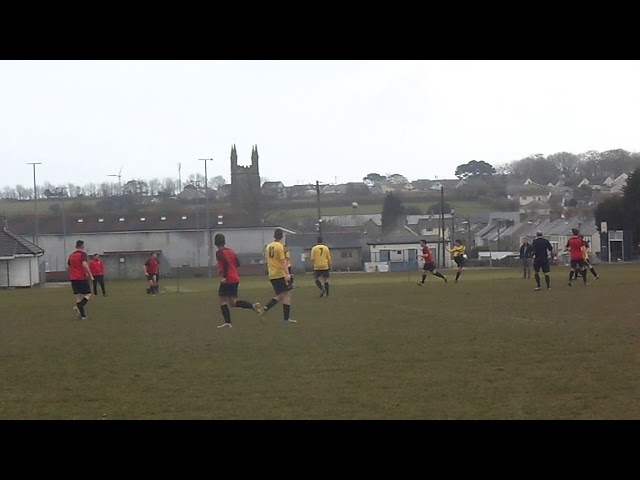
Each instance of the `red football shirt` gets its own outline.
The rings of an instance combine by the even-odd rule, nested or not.
[[[145,263],[146,268],[147,266],[147,271],[148,275],[153,275],[158,273],[159,269],[159,260],[156,258],[149,258]]]
[[[430,249],[427,245],[425,245],[422,250],[422,252],[425,263],[432,263],[434,262],[431,250]]]
[[[89,266],[91,273],[95,276],[104,275],[104,266],[102,261],[98,259],[93,259],[89,262]]]
[[[569,250],[570,254],[570,260],[583,260],[584,258],[582,250],[584,243],[583,239],[578,236],[572,236],[567,242],[566,246]]]
[[[87,274],[82,263],[88,261],[87,253],[81,250],[76,250],[69,256],[68,261],[70,280],[87,280]]]
[[[239,267],[239,261],[233,250],[226,247],[222,247],[216,251],[216,257],[218,264],[219,274],[225,279],[225,283],[238,283],[240,279],[237,267]]]

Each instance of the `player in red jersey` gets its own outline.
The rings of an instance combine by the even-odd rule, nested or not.
[[[104,265],[98,253],[94,254],[92,259],[89,263],[89,267],[92,274],[94,278],[93,281],[93,295],[97,297],[97,287],[99,283],[103,296],[106,296],[106,291],[104,281]]]
[[[417,284],[420,286],[424,285],[426,280],[427,272],[429,272],[434,275],[443,279],[446,284],[447,282],[447,278],[436,270],[435,263],[431,251],[427,243],[424,239],[420,241],[422,252],[420,255],[424,261],[423,272],[421,282]]]
[[[565,251],[569,251],[570,255],[570,260],[571,270],[569,276],[569,286],[573,285],[572,281],[580,275],[583,277],[584,285],[587,285],[586,272],[584,268],[584,256],[583,251],[584,241],[579,234],[579,230],[573,227],[572,231],[572,235],[568,240],[565,246]]]
[[[68,257],[67,268],[73,292],[75,296],[76,304],[73,308],[73,310],[81,320],[87,319],[84,308],[91,297],[91,287],[89,281],[94,279],[89,267],[87,254],[84,250],[84,241],[78,240],[76,243],[76,250]]]
[[[238,288],[240,281],[238,270],[240,264],[235,252],[231,249],[225,246],[226,240],[223,234],[217,233],[214,238],[214,243],[217,248],[216,255],[219,273],[222,277],[218,292],[220,308],[225,322],[217,328],[232,327],[231,316],[229,306],[249,309],[253,309],[257,313],[261,313],[261,305],[258,303],[251,303],[244,300],[237,300],[238,294]]]
[[[158,291],[159,267],[160,263],[156,252],[152,252],[142,268],[149,284],[147,292],[155,296]]]

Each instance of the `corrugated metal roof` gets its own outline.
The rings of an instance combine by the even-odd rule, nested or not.
[[[124,232],[199,230],[206,230],[206,213],[182,212],[146,212],[117,214],[106,212],[99,214],[89,214],[69,213],[64,215],[64,227],[62,215],[38,215],[38,230],[40,234],[62,234],[64,229],[67,235],[79,235],[89,233]],[[256,228],[261,227],[274,228],[279,225],[267,223],[263,225],[249,225],[246,218],[240,215],[209,212],[209,226],[211,230],[230,228]],[[33,235],[35,228],[35,215],[21,215],[7,218],[9,228],[20,235]]]
[[[17,235],[12,233],[5,229],[1,229],[0,232],[0,258],[14,258],[18,256],[28,255],[39,256],[44,254],[44,250],[31,242]]]

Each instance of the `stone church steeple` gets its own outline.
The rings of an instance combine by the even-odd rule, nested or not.
[[[238,165],[238,158],[235,143],[231,150],[231,203],[236,211],[245,215],[248,221],[256,223],[256,218],[259,218],[261,190],[260,192],[261,182],[259,172],[259,158],[257,145],[252,146],[251,157],[251,164],[248,166]]]

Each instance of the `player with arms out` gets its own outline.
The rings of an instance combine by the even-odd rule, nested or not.
[[[232,327],[231,316],[229,306],[248,309],[252,309],[256,312],[260,313],[261,307],[259,303],[251,303],[244,300],[237,300],[240,280],[238,269],[240,263],[234,251],[225,246],[226,240],[223,234],[217,233],[214,238],[214,244],[217,248],[216,257],[219,273],[222,278],[218,289],[219,305],[225,322],[217,328]]]
[[[570,256],[570,260],[571,270],[569,276],[569,281],[568,285],[572,287],[574,278],[577,279],[578,275],[582,275],[585,287],[587,285],[586,270],[584,267],[584,256],[582,248],[584,245],[584,240],[580,237],[578,228],[572,228],[572,235],[568,240],[565,246],[565,251],[569,250]]]
[[[540,277],[539,273],[541,269],[544,274],[547,290],[550,290],[550,264],[548,254],[548,252],[551,252],[553,256],[553,247],[549,241],[541,235],[543,235],[542,231],[538,231],[535,238],[531,244],[533,262],[534,276],[536,283],[535,291],[541,290]]]
[[[455,278],[455,283],[457,283],[464,265],[466,257],[465,251],[465,247],[461,240],[457,239],[459,240],[455,240],[455,245],[451,248],[446,247],[447,251],[453,254],[453,259],[457,266],[457,270]]]
[[[91,288],[89,278],[92,282],[94,278],[90,270],[88,263],[88,257],[84,249],[84,241],[78,240],[76,243],[76,250],[68,257],[67,268],[72,288],[75,297],[76,303],[73,310],[81,320],[87,320],[84,307],[91,298]]]
[[[265,257],[268,269],[268,276],[275,293],[274,297],[265,305],[263,309],[257,312],[261,315],[266,313],[279,303],[283,304],[283,320],[285,324],[297,323],[297,321],[290,318],[290,313],[292,290],[289,288],[290,276],[283,243],[284,231],[280,228],[276,228],[274,232],[274,240],[265,247]]]
[[[322,237],[318,236],[316,245],[311,249],[310,258],[313,264],[315,284],[321,290],[320,297],[329,296],[329,281],[331,265],[332,260],[330,250],[323,242]],[[321,277],[323,279],[324,285],[320,280]]]
[[[592,274],[596,280],[599,279],[599,275],[591,263],[589,259],[590,245],[588,241],[584,240],[584,236],[580,235],[584,242],[584,244],[582,248],[585,268],[585,272],[587,268]]]
[[[420,286],[424,285],[427,276],[427,272],[429,272],[433,275],[442,278],[446,284],[447,282],[447,278],[436,270],[435,263],[431,251],[427,243],[424,239],[420,241],[422,252],[420,255],[424,261],[422,278],[420,283],[416,284]]]

